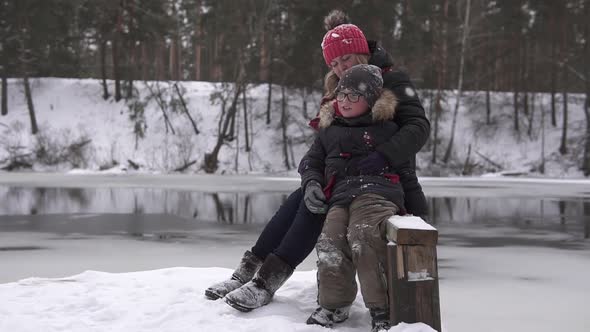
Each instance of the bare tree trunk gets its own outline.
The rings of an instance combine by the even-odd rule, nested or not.
[[[195,3],[196,8],[196,12],[194,32],[194,41],[195,57],[194,70],[195,80],[198,81],[202,80],[201,73],[202,73],[201,68],[202,48],[201,39],[202,41],[201,12],[201,0],[196,0]]]
[[[234,84],[234,94],[231,105],[225,118],[219,125],[219,132],[216,144],[211,153],[206,153],[203,164],[203,168],[206,173],[214,173],[218,167],[218,155],[221,148],[228,138],[227,134],[231,123],[235,118],[237,111],[237,104],[240,96],[246,84],[246,70],[244,61],[240,59],[238,74]]]
[[[470,163],[470,156],[472,147],[470,143],[468,146],[468,148],[467,155],[464,162],[462,173],[463,176],[467,175],[471,175],[471,171],[472,167]]]
[[[513,98],[514,116],[514,128],[517,133],[519,132],[519,94],[518,90],[515,85],[515,90],[513,94]]]
[[[528,47],[529,42],[525,36],[522,43],[523,50],[522,61],[522,65],[520,66],[522,70],[522,75],[520,81],[522,85],[523,99],[523,111],[525,116],[529,115],[528,92],[528,69],[529,65],[528,56]]]
[[[284,85],[281,85],[281,127],[282,131],[283,147],[284,163],[288,171],[291,167],[290,166],[288,148],[287,123],[286,105],[287,103],[285,92],[285,88]]]
[[[164,60],[165,52],[165,44],[162,37],[157,37],[156,41],[155,50],[156,56],[155,60],[156,64],[156,71],[154,79],[159,81],[163,81],[165,77],[165,58]]]
[[[19,62],[22,73],[25,96],[29,113],[31,125],[31,131],[34,136],[38,131],[38,129],[33,100],[29,79],[29,65],[33,60],[31,56],[32,51],[28,48],[27,35],[27,31],[30,31],[31,26],[29,23],[28,18],[24,17],[20,17],[18,21],[18,32],[16,36],[19,44]]]
[[[259,76],[258,78],[260,82],[267,82],[271,74],[271,62],[272,32],[268,32],[272,29],[269,18],[270,14],[273,9],[273,0],[265,0],[256,2],[263,5],[259,12],[254,19],[258,21],[254,31],[250,31],[250,33],[257,37],[259,48]]]
[[[173,135],[175,135],[175,131],[170,121],[166,111],[167,106],[166,105],[161,96],[162,95],[161,90],[159,84],[159,82],[156,82],[155,84],[158,90],[157,92],[154,91],[152,87],[148,84],[146,82],[145,86],[149,89],[150,93],[155,99],[161,110],[163,114],[165,124],[166,128],[166,134],[168,133],[168,129],[169,127]]]
[[[586,99],[584,108],[586,120],[586,130],[585,147],[583,161],[582,169],[585,176],[590,176],[590,90],[587,86],[586,91]]]
[[[562,131],[561,144],[559,150],[559,152],[563,155],[567,154],[568,151],[567,146],[567,136],[568,114],[568,94],[567,90],[568,80],[568,75],[567,62],[565,62],[563,68],[563,83],[562,81],[563,87],[563,118]]]
[[[170,46],[169,53],[169,77],[174,81],[178,81],[178,77],[176,75],[177,71],[176,54],[175,56],[176,51],[177,43],[176,45],[176,40],[173,40]]]
[[[2,97],[1,104],[1,115],[4,116],[8,114],[7,99],[8,99],[7,90],[7,84],[6,69],[2,70],[1,87],[1,99]]]
[[[248,194],[246,194],[244,204],[243,223],[248,224],[250,223],[250,203],[251,205],[250,199],[250,195]]]
[[[564,23],[561,27],[562,40],[561,49],[560,53],[563,60],[561,67],[563,75],[562,87],[563,89],[562,95],[563,111],[562,117],[563,121],[562,128],[562,133],[561,142],[559,150],[560,154],[564,155],[568,153],[567,144],[567,137],[568,115],[568,72],[569,72],[568,68],[569,62],[567,58],[568,56],[568,44],[567,40],[568,34],[567,27]],[[562,18],[565,19],[567,14],[566,13],[565,7]]]
[[[446,80],[447,58],[447,45],[448,23],[448,18],[449,0],[443,0],[443,12],[442,37],[441,55],[439,65],[440,71],[438,75],[437,92],[435,106],[435,115],[434,128],[432,163],[435,164],[437,160],[438,136],[440,116],[442,112],[442,90]]]
[[[272,55],[270,55],[271,61],[269,64],[270,68],[268,79],[267,101],[266,118],[266,123],[268,126],[271,122],[272,99],[272,87],[273,83],[272,62]]]
[[[535,95],[537,95],[533,92],[531,95],[531,104],[529,116],[529,120],[528,133],[528,137],[532,139],[532,130],[534,121],[535,105]]]
[[[432,156],[431,160],[432,164],[436,164],[437,160],[438,137],[439,124],[439,120],[441,112],[442,112],[441,99],[441,90],[439,89],[436,94],[434,124],[433,137],[432,141],[433,143]]]
[[[112,50],[113,72],[113,76],[115,83],[115,101],[119,101],[122,97],[121,93],[120,74],[119,62],[118,49],[118,40],[119,38],[115,32],[115,36],[112,41]]]
[[[171,37],[172,39],[169,52],[169,66],[170,76],[171,80],[176,81],[180,80],[179,60],[180,48],[179,43],[180,33],[178,25],[178,17],[175,3],[173,1],[172,6],[172,16],[174,20],[174,30]]]
[[[106,40],[102,39],[100,42],[99,48],[100,56],[101,78],[102,77],[103,99],[106,100],[110,97],[108,90],[107,82],[106,57],[106,49],[107,45]]]
[[[494,80],[493,78],[495,71],[495,65],[497,60],[492,58],[493,56],[492,51],[493,47],[492,38],[492,34],[493,30],[490,23],[486,23],[488,36],[487,39],[487,47],[491,48],[486,54],[487,61],[484,62],[486,65],[488,75],[488,79],[486,81],[486,124],[489,125],[491,124],[491,92],[489,91],[493,89],[493,84]]]
[[[218,155],[221,148],[227,139],[227,135],[230,123],[235,116],[237,109],[237,101],[239,96],[241,92],[241,84],[236,83],[234,97],[222,126],[220,129],[218,137],[216,144],[211,153],[206,153],[203,167],[206,173],[213,173],[217,170],[218,166]]]
[[[399,17],[400,23],[399,39],[400,43],[404,43],[408,39],[410,35],[410,25],[409,21],[411,16],[410,15],[410,0],[401,0],[401,16]],[[407,57],[403,55],[399,60],[401,60],[401,63],[407,63],[409,59],[405,58]]]
[[[242,91],[242,105],[244,121],[244,132],[245,140],[246,152],[250,152],[251,151],[250,142],[248,122],[248,114],[247,101],[246,90]]]
[[[486,123],[488,126],[491,122],[491,100],[489,85],[491,83],[486,83],[487,87],[485,95],[486,105]]]
[[[199,135],[199,131],[196,124],[189,111],[185,101],[179,89],[177,84],[175,82],[174,86],[182,106],[184,110],[192,125],[196,135]]]
[[[513,96],[514,118],[514,128],[517,133],[519,133],[519,79],[520,77],[518,68],[520,64],[520,56],[519,56],[521,48],[519,39],[520,38],[516,37],[515,42],[518,54],[516,57],[517,61],[516,64],[516,68],[514,68],[513,81],[514,79],[513,86]]]
[[[590,218],[586,217],[585,220],[586,218],[584,225],[584,238],[586,239],[590,238]],[[590,215],[590,202],[583,201],[585,202],[581,203],[583,204],[583,215],[586,216]]]
[[[556,75],[555,64],[551,64],[552,69],[551,70],[551,89],[550,93],[551,97],[551,122],[553,127],[557,127],[556,118],[556,97],[555,99],[556,93]]]
[[[140,63],[141,69],[140,68],[141,75],[141,79],[144,81],[148,79],[148,69],[149,64],[147,46],[147,42],[145,41],[141,43],[141,65]]]
[[[115,81],[115,101],[119,101],[122,97],[120,80],[121,80],[120,72],[119,59],[119,47],[121,37],[123,32],[122,28],[123,22],[123,1],[125,0],[120,0],[117,17],[116,30],[113,34],[112,43],[112,51],[113,73],[113,77]]]
[[[430,119],[434,119],[433,115],[434,113],[434,105],[435,99],[434,90],[432,89],[428,89],[427,91],[429,103],[428,101],[428,118]],[[434,69],[433,72],[435,72]],[[435,76],[435,74],[432,75]]]
[[[552,27],[551,32],[551,62],[550,66],[551,74],[550,76],[551,82],[550,92],[551,96],[551,123],[553,127],[557,127],[556,110],[556,103],[555,96],[557,93],[557,61],[558,63],[557,54],[557,41],[555,36],[557,27],[555,20],[556,20],[555,15],[552,15],[551,24]]]
[[[221,82],[223,78],[221,65],[219,62],[219,58],[223,48],[224,39],[224,35],[221,33],[215,35],[214,42],[213,51],[213,55],[211,67],[211,71],[210,75],[212,81]]]
[[[131,53],[127,57],[127,64],[125,72],[127,81],[127,85],[126,98],[129,99],[133,97],[133,87],[136,70],[138,54],[138,50],[135,38],[127,41],[127,50]],[[123,4],[128,4],[127,9],[130,20],[133,20],[134,15],[135,11],[135,2],[130,1]],[[135,31],[131,31],[132,36]],[[130,28],[134,29],[133,24]]]
[[[268,80],[269,76],[270,68],[270,60],[267,42],[267,34],[266,29],[261,29],[263,30],[260,34],[260,51],[259,68],[260,66],[259,74],[259,78],[260,82],[264,82]]]
[[[267,100],[266,119],[266,123],[267,125],[271,123],[271,119],[272,99],[272,74],[269,74],[269,79],[267,91]]]
[[[307,87],[303,87],[302,89],[301,87],[302,101],[302,115],[304,119],[309,119],[309,117],[307,113],[308,111],[308,103],[307,98],[308,94]]]
[[[1,99],[1,115],[4,116],[8,114],[8,110],[7,101],[8,97],[7,92],[7,57],[3,54],[4,50],[2,50],[3,42],[0,42],[0,59],[3,63],[0,63],[1,87],[0,97]]]
[[[239,112],[236,110],[235,114],[233,121],[235,124],[236,129],[235,136],[235,156],[234,165],[235,165],[234,169],[235,173],[238,173],[239,167],[240,145],[240,134],[239,129],[240,131],[239,116]],[[242,92],[247,89],[245,87],[242,91]],[[236,196],[236,198],[236,203],[238,200]],[[236,103],[236,108],[237,110],[237,106],[238,107]]]
[[[532,87],[533,92],[529,93],[530,88],[530,84],[526,83],[527,89],[526,107],[530,110],[529,122],[528,133],[529,138],[532,139],[533,133],[534,116],[536,109],[536,93],[534,92],[536,88],[535,85],[537,75],[536,74],[537,66],[535,54],[535,49],[537,48],[537,44],[536,38],[532,37],[530,44],[530,62],[527,66],[527,74],[525,78],[527,82],[532,82],[533,88]],[[530,100],[528,95],[529,95],[530,93]]]
[[[24,76],[23,80],[26,100],[29,112],[31,124],[31,131],[34,136],[37,132],[38,134],[38,129],[35,112],[33,101],[32,93],[31,90],[27,71],[25,70],[23,74],[24,74]]]
[[[457,117],[462,95],[463,82],[466,47],[466,45],[470,27],[469,25],[469,21],[471,6],[471,0],[467,0],[465,12],[465,17],[464,21],[462,38],[460,59],[459,74],[456,101],[454,109],[449,142],[445,154],[443,158],[443,163],[448,163],[452,152],[453,145],[456,126]]]
[[[236,114],[238,114],[237,109],[233,116],[230,119],[229,132],[226,136],[225,139],[230,142],[234,140],[236,136]],[[235,107],[237,108],[238,99],[236,102]],[[235,98],[239,98],[239,95],[241,95],[241,91],[238,96]]]
[[[590,176],[590,24],[587,19],[584,24],[584,53],[583,61],[585,81],[586,99],[584,108],[586,120],[586,134],[584,155],[582,169],[585,176]],[[589,17],[590,13],[590,5],[586,2],[584,6],[584,17]],[[589,220],[586,225],[590,224]]]
[[[495,55],[494,60],[493,62],[494,68],[492,72],[492,91],[498,91],[500,86],[499,82],[501,74],[499,74],[501,69],[501,64],[500,53],[501,55],[500,47],[495,47],[493,51],[494,51],[496,56]]]
[[[133,97],[133,89],[134,79],[136,64],[137,51],[137,47],[133,41],[130,43],[129,48],[131,52],[131,56],[129,57],[126,74],[127,74],[127,87],[126,98],[130,99],[131,98]]]
[[[220,222],[220,221],[224,223],[226,222],[225,214],[225,210],[221,201],[219,197],[219,194],[216,193],[211,195],[214,201],[217,213],[217,221]]]
[[[183,63],[182,54],[183,49],[182,47],[182,43],[179,39],[177,42],[177,76],[178,80],[184,80],[185,78],[183,74]]]
[[[545,110],[542,103],[540,107],[541,111],[541,164],[539,170],[541,174],[545,174]]]

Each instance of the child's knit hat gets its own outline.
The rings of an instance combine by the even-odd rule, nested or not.
[[[335,92],[337,93],[346,89],[357,93],[365,98],[370,107],[372,107],[381,95],[381,90],[383,86],[383,80],[381,70],[379,67],[373,65],[363,64],[359,64],[348,69],[343,73]]]

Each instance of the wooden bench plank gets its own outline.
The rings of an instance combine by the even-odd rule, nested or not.
[[[434,246],[437,244],[438,232],[435,228],[424,221],[421,218],[413,216],[398,216],[396,215],[388,219],[387,230],[387,239],[401,245],[425,245]]]

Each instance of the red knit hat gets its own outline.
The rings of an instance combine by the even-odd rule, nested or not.
[[[330,30],[326,33],[321,44],[324,58],[327,65],[329,66],[333,59],[340,56],[348,54],[363,54],[370,55],[370,53],[367,41],[363,33],[356,25],[350,24],[341,24]]]

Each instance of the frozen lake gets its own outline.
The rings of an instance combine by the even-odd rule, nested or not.
[[[77,175],[0,173],[0,284],[30,277],[63,277],[89,270],[116,272],[138,271],[171,267],[234,267],[241,254],[253,244],[263,226],[286,197],[299,184],[298,179],[248,176],[158,175]],[[441,303],[443,322],[448,331],[474,331],[474,322],[485,322],[482,329],[478,323],[477,331],[498,331],[517,326],[520,331],[583,331],[590,323],[586,310],[590,286],[586,280],[590,270],[590,181],[565,181],[484,178],[480,179],[421,179],[430,204],[430,221],[440,231],[439,260]],[[310,270],[316,267],[313,253],[298,270]]]

